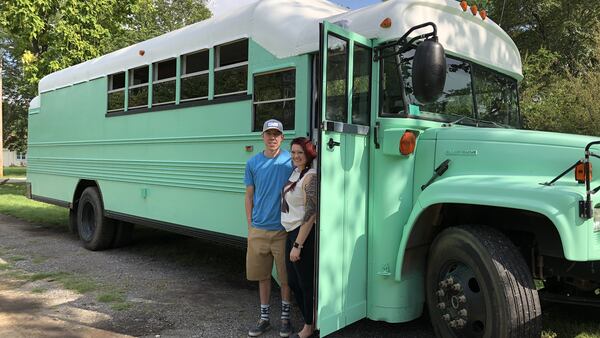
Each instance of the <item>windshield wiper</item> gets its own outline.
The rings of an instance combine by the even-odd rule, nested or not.
[[[461,122],[466,121],[471,121],[475,127],[476,125],[477,127],[478,120],[474,118],[466,116],[452,115],[453,116],[459,116],[459,118],[453,121],[444,123],[443,126],[448,127],[449,127],[455,124],[461,124]]]
[[[511,126],[504,124],[498,123],[494,121],[486,120],[478,120],[478,123],[487,123],[499,128],[503,128],[508,129],[512,128]]]
[[[449,127],[456,124],[464,124],[463,121],[468,121],[472,122],[475,127],[479,127],[481,123],[486,124],[490,124],[496,127],[501,128],[511,128],[511,126],[506,125],[498,123],[493,121],[476,119],[468,116],[460,116],[459,118],[451,122],[446,123],[442,126]],[[468,124],[466,125],[470,125],[472,124]],[[457,115],[452,115],[455,116]]]

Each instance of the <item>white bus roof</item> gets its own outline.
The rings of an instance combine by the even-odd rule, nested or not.
[[[521,59],[516,46],[506,33],[489,18],[485,20],[463,11],[455,0],[392,0],[353,11],[345,9],[324,0],[263,0],[239,8],[225,15],[214,17],[116,51],[111,53],[48,75],[41,80],[39,86],[40,93],[83,82],[195,51],[243,38],[250,38],[277,57],[282,58],[317,51],[319,47],[319,21],[337,22],[348,30],[383,41],[398,38],[413,26],[430,21],[436,23],[441,44],[451,54],[470,60],[522,80]],[[380,22],[388,16],[393,20],[391,28],[380,28]]]

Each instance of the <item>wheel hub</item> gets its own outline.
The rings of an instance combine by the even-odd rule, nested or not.
[[[484,330],[485,316],[485,307],[484,300],[480,292],[478,283],[472,270],[464,264],[453,264],[442,274],[435,293],[437,297],[437,307],[440,312],[442,320],[445,322],[450,330],[461,336],[475,337],[482,336]]]

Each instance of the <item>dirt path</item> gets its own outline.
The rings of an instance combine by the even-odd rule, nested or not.
[[[244,280],[245,251],[204,241],[145,228],[136,228],[134,244],[129,247],[101,252],[91,252],[82,248],[77,240],[64,229],[32,224],[0,214],[0,337],[123,337],[128,336],[155,337],[246,337],[247,328],[256,320],[257,286]],[[394,325],[364,320],[336,333],[331,337],[433,337],[432,332],[425,319],[406,324]],[[274,288],[272,315],[277,318],[279,311],[278,289]],[[293,322],[298,326],[302,323],[296,310],[293,314]],[[264,337],[279,337],[275,329]]]

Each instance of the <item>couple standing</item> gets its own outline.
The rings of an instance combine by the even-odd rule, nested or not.
[[[312,162],[316,155],[315,146],[306,138],[302,137],[294,139],[291,144],[291,153],[280,148],[284,138],[282,122],[272,119],[264,123],[262,133],[265,149],[251,158],[246,165],[244,182],[246,186],[245,205],[248,227],[247,274],[248,280],[259,282],[260,308],[260,320],[247,334],[252,337],[258,336],[270,329],[270,305],[271,275],[274,260],[281,287],[281,323],[279,333],[281,337],[310,337],[314,332],[313,317],[314,234],[317,205],[317,178],[315,169],[311,168]],[[301,331],[293,334],[290,320],[291,296],[290,288],[294,293],[304,319],[305,325]]]

